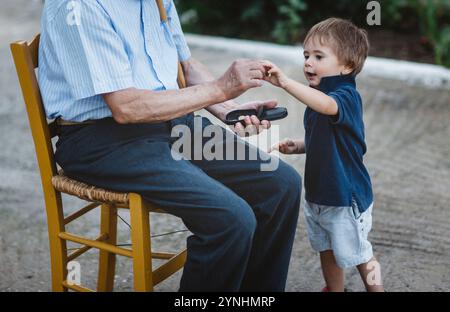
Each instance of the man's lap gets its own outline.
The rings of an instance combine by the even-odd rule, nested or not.
[[[171,151],[173,140],[170,136],[170,130],[174,123],[139,125],[119,125],[111,119],[91,126],[84,126],[78,130],[64,129],[58,147],[56,158],[67,174],[81,181],[101,187],[118,191],[140,193],[148,200],[164,207],[169,207],[173,210],[189,207],[213,206],[235,206],[244,207],[249,205],[256,206],[281,189],[277,184],[288,183],[300,184],[298,174],[289,166],[280,161],[275,171],[261,171],[261,165],[264,161],[258,155],[256,160],[212,160],[200,159],[196,160],[174,159]],[[189,117],[174,121],[179,124],[186,124],[192,128],[193,118]],[[242,140],[233,135],[236,144],[245,144],[246,149],[251,148]],[[212,124],[205,118],[201,118],[205,126]]]

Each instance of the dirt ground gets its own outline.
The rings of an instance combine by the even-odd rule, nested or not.
[[[365,119],[368,148],[366,163],[372,177],[375,192],[374,223],[370,238],[382,267],[385,286],[388,291],[450,291],[450,90],[431,90],[418,86],[409,86],[401,82],[374,78],[362,75],[358,81],[365,105]],[[20,39],[31,39],[39,30],[40,1],[15,0],[2,2],[0,13],[0,227],[0,291],[50,291],[50,271],[46,217],[38,168],[25,110],[7,43]],[[304,220],[302,215],[299,220],[286,291],[316,291],[322,289],[323,284],[317,255],[310,248],[306,234]],[[281,125],[281,136],[300,137],[304,134],[302,122],[304,107],[287,95],[271,86],[247,92],[239,101],[275,98],[290,111],[288,118],[275,124]],[[230,63],[241,55],[224,51],[193,48],[193,55],[208,65],[217,76],[224,71]],[[116,291],[132,291],[131,261],[120,257],[118,261],[116,280]],[[90,287],[95,287],[93,280],[97,271],[97,253],[91,250],[82,261],[82,283]],[[184,229],[183,225],[178,219],[168,216],[152,217],[152,227],[154,234]],[[98,213],[90,213],[84,220],[69,227],[69,231],[96,235]],[[185,232],[155,239],[155,245],[171,250],[185,245],[185,239],[189,233]],[[363,291],[363,286],[355,269],[347,271],[347,287],[349,291]],[[180,277],[180,272],[157,287],[157,291],[176,291]],[[273,59],[289,73],[303,82],[300,71],[287,61]],[[304,175],[304,156],[282,157]],[[128,228],[120,221],[120,242],[129,243]],[[68,213],[81,204],[77,201],[66,198]],[[125,210],[120,216],[128,219]]]

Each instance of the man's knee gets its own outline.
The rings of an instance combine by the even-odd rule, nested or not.
[[[252,239],[257,226],[257,222],[256,217],[251,207],[243,200],[239,202],[241,203],[234,206],[227,210],[227,226],[232,227],[235,234],[238,239]]]
[[[267,174],[271,175],[264,179],[264,187],[262,191],[266,196],[266,202],[261,207],[260,213],[262,218],[272,219],[275,215],[284,216],[282,219],[287,218],[294,218],[298,213],[300,204],[301,186],[301,178],[297,171],[289,165],[284,162],[280,161],[278,169]]]
[[[253,211],[246,201],[236,196],[227,196],[218,196],[215,200],[214,209],[212,210],[208,220],[204,221],[208,223],[211,234],[215,235],[222,233],[226,236],[238,239],[248,239],[252,237],[256,229],[257,223],[255,215]]]

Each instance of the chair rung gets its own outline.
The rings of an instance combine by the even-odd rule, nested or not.
[[[171,258],[165,263],[163,264],[153,271],[153,281],[154,285],[156,285],[163,281],[177,271],[183,267],[186,260],[187,255],[187,251],[185,248],[184,250],[177,254]]]
[[[174,253],[157,252],[152,252],[152,258],[159,259],[170,259],[175,256],[177,255]]]
[[[70,285],[65,279],[62,283],[64,287],[78,292],[96,292],[93,290],[82,286],[76,285]]]
[[[84,207],[78,211],[70,215],[64,219],[64,223],[65,225],[69,223],[83,215],[100,205],[100,203],[92,203]]]
[[[92,248],[91,246],[84,246],[75,251],[69,255],[68,256],[68,261],[71,261],[75,259],[83,254]],[[96,239],[94,240],[99,241],[103,241],[107,239],[109,237],[107,233],[103,233]]]
[[[88,239],[81,237],[65,232],[61,232],[58,236],[63,239],[67,240],[88,246],[99,249],[111,252],[120,255],[132,258],[132,251],[128,249],[117,247],[110,244],[94,240]]]

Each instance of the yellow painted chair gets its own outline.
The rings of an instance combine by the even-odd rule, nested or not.
[[[53,291],[93,291],[80,285],[72,285],[67,279],[67,263],[75,259],[93,247],[99,250],[99,263],[97,291],[112,291],[114,286],[115,265],[116,255],[132,258],[133,264],[134,287],[135,291],[152,291],[154,286],[182,268],[186,259],[186,249],[176,253],[153,252],[151,248],[150,225],[150,212],[164,212],[163,210],[145,201],[139,194],[131,193],[117,193],[85,184],[65,176],[62,171],[57,171],[51,139],[56,136],[56,122],[47,122],[35,71],[38,66],[38,50],[40,37],[38,34],[30,44],[24,41],[12,43],[11,48],[27,110],[30,126],[34,141],[43,187],[47,215]],[[101,207],[100,233],[97,239],[91,239],[66,232],[65,226],[96,207]],[[132,248],[117,247],[117,208],[130,210]],[[62,192],[92,202],[75,213],[65,217],[61,196]],[[84,246],[68,255],[67,240]],[[168,260],[153,271],[152,268],[152,258]],[[180,87],[184,87],[185,83],[182,70],[180,66],[178,80]],[[165,14],[161,14],[161,18],[165,18]]]

